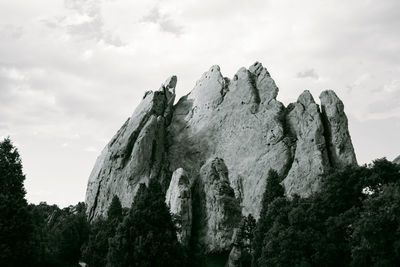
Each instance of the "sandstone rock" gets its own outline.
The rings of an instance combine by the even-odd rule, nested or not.
[[[284,173],[290,158],[290,147],[285,143],[282,119],[284,112],[284,105],[275,99],[278,89],[266,70],[260,63],[255,63],[249,70],[242,68],[235,74],[232,80],[223,77],[218,66],[214,66],[202,76],[192,91],[186,96],[182,97],[174,107],[174,111],[171,123],[168,129],[170,144],[168,150],[169,168],[171,172],[182,166],[193,179],[199,174],[200,168],[209,158],[222,157],[229,170],[230,183],[235,192],[236,197],[241,200],[244,214],[252,213],[256,217],[258,216],[262,195],[264,191],[269,168],[275,168],[280,174]]]
[[[164,174],[162,173],[165,153],[165,135],[166,121],[164,117],[165,110],[172,108],[174,93],[170,91],[176,83],[176,77],[168,80],[167,86],[162,86],[160,91],[151,92],[147,92],[139,106],[136,108],[133,114],[125,123],[103,150],[101,154],[98,158],[89,179],[86,195],[87,212],[89,220],[105,214],[110,203],[114,195],[118,196],[123,207],[130,207],[140,183],[147,183],[150,178],[164,179]],[[175,83],[170,81],[175,79]]]
[[[331,163],[334,168],[341,168],[347,165],[357,165],[357,162],[348,128],[348,121],[344,111],[344,106],[342,102],[332,90],[322,91],[320,96],[322,111],[322,116],[325,127],[328,149]]]
[[[199,244],[206,253],[215,253],[229,250],[231,246],[233,232],[240,222],[241,216],[241,212],[239,203],[235,197],[234,192],[229,183],[228,172],[223,160],[219,158],[208,160],[200,169],[200,176],[196,190],[200,200],[200,204],[197,208],[201,209],[199,218],[195,218],[199,221],[199,229],[197,229],[199,234]]]
[[[342,103],[332,91],[326,91],[321,94],[322,113],[308,90],[301,94],[297,102],[286,107],[276,99],[279,90],[269,73],[259,62],[247,68],[242,68],[230,79],[223,76],[219,67],[215,65],[202,75],[191,92],[182,98],[173,106],[177,79],[174,75],[163,83],[158,92],[147,91],[142,102],[105,148],[97,160],[89,179],[86,200],[89,220],[105,214],[113,195],[118,195],[124,208],[130,206],[140,183],[146,182],[150,179],[159,179],[167,192],[166,200],[172,213],[186,218],[181,225],[183,232],[177,234],[181,242],[187,244],[189,229],[192,222],[191,240],[196,240],[206,253],[231,250],[232,235],[241,215],[251,214],[258,219],[269,169],[274,169],[281,175],[288,195],[296,194],[307,196],[319,188],[319,176],[329,169],[357,163],[355,156]],[[192,208],[190,212],[190,199],[185,196],[193,184],[192,196]]]
[[[185,171],[181,168],[178,168],[172,175],[171,181],[168,189],[166,195],[166,204],[170,209],[171,213],[174,217],[175,222],[177,227],[177,233],[178,241],[186,247],[188,247],[190,239],[192,224],[192,206],[191,187],[189,179]]]
[[[301,196],[307,196],[319,188],[319,177],[329,169],[329,162],[325,143],[324,130],[318,106],[315,102],[309,91],[304,91],[299,97],[296,103],[292,104],[288,107],[287,122],[290,132],[297,138],[295,149],[294,159],[288,174],[283,182],[287,195],[297,194]]]

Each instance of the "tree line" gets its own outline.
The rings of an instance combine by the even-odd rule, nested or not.
[[[298,196],[286,197],[281,183],[282,179],[275,170],[269,171],[260,214],[257,222],[251,215],[244,217],[236,232],[233,247],[236,253],[235,266],[375,266],[400,266],[400,166],[383,159],[375,160],[372,164],[361,166],[350,166],[340,170],[334,170],[321,177],[321,190],[304,199]],[[43,202],[37,205],[27,203],[23,184],[25,179],[19,154],[8,137],[0,145],[0,266],[79,266],[80,261],[91,267],[114,266],[193,266],[195,260],[189,250],[182,247],[177,240],[174,219],[165,203],[165,196],[159,183],[154,178],[147,186],[142,184],[133,200],[130,208],[122,208],[119,198],[114,196],[106,215],[88,223],[86,216],[84,203],[61,209],[55,205],[49,205]]]

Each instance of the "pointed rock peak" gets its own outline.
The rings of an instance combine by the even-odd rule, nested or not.
[[[209,72],[214,72],[215,71],[220,72],[220,68],[219,65],[213,65],[209,70]]]
[[[177,177],[179,186],[180,185],[189,185],[190,183],[189,179],[186,172],[183,168],[179,168],[173,172],[173,177]]]
[[[332,90],[325,90],[320,94],[320,98],[321,98],[325,97],[323,98],[335,99],[339,99],[335,92]]]
[[[305,90],[298,98],[297,102],[301,103],[302,105],[306,107],[310,105],[311,104],[315,104],[314,98],[313,97],[309,90]]]
[[[167,90],[171,93],[175,94],[175,89],[177,82],[177,76],[174,75],[170,77],[161,85],[160,91]]]
[[[321,104],[322,106],[329,105],[335,105],[339,112],[343,112],[344,108],[344,106],[342,102],[333,90],[326,90],[322,92],[319,97],[320,98]]]
[[[266,68],[264,67],[263,66],[261,62],[256,61],[254,64],[249,67],[249,71],[252,73],[257,76],[262,75],[264,75],[270,77],[270,75]]]

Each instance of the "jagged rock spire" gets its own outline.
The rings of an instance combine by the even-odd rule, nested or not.
[[[187,230],[177,234],[182,243],[187,243],[189,225],[202,221],[207,227],[191,227],[203,250],[211,253],[223,251],[229,248],[236,219],[225,225],[225,218],[237,218],[237,208],[244,215],[251,213],[257,219],[269,169],[274,169],[282,176],[287,195],[298,194],[304,197],[319,189],[319,177],[331,168],[339,168],[349,164],[357,164],[348,129],[348,124],[342,103],[333,91],[324,91],[321,95],[321,110],[309,91],[304,91],[295,102],[286,107],[277,100],[278,88],[267,69],[257,62],[247,68],[241,68],[231,79],[224,77],[219,66],[215,65],[202,75],[190,93],[183,97],[174,105],[177,78],[173,75],[163,83],[158,91],[146,93],[141,103],[104,149],[97,160],[89,179],[86,197],[89,220],[104,215],[114,195],[118,195],[124,208],[130,206],[140,183],[145,183],[152,179],[158,179],[167,193],[166,200],[173,214],[184,215],[187,220],[181,226]],[[233,210],[225,209],[225,199],[234,204]],[[191,192],[193,201],[186,197]],[[189,215],[191,201],[192,221]]]

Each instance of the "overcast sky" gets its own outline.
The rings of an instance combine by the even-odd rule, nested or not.
[[[167,77],[173,74],[178,76],[177,92],[179,96],[188,93],[202,73],[215,64],[219,65],[224,76],[232,77],[239,68],[260,61],[266,66],[280,89],[278,99],[286,105],[294,101],[303,90],[310,89],[317,102],[321,90],[334,89],[344,103],[349,120],[349,126],[359,163],[367,163],[376,158],[384,156],[391,160],[400,153],[400,0],[367,0],[283,1],[187,0],[139,1],[117,0],[0,0],[0,137],[10,136],[20,151],[26,176],[27,199],[31,202],[45,201],[63,206],[83,201],[88,177],[98,154],[138,104],[146,90],[156,90]]]

